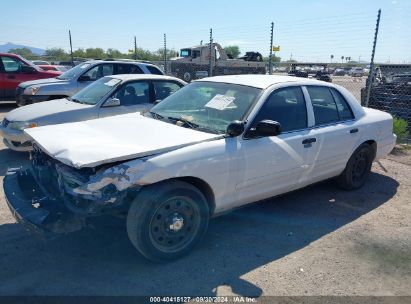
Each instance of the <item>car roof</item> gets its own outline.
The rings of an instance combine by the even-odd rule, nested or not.
[[[107,77],[119,79],[123,81],[134,80],[140,80],[138,79],[147,80],[170,80],[177,81],[181,83],[186,83],[180,79],[173,77],[164,75],[150,74],[120,74],[116,75],[109,75],[104,77]]]
[[[294,83],[303,85],[307,84],[318,85],[328,85],[322,81],[306,78],[297,77],[289,76],[267,75],[228,75],[226,76],[221,76],[209,77],[194,81],[197,82],[208,81],[215,82],[235,84],[253,87],[263,89],[265,89],[273,85],[283,83]]]

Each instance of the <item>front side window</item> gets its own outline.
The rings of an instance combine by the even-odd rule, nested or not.
[[[149,83],[140,81],[138,82],[129,82],[124,85],[115,93],[114,97],[119,99],[122,106],[126,106],[142,104],[149,103],[150,97]]]
[[[153,82],[154,88],[154,90],[156,98],[154,98],[158,101],[162,100],[179,90],[179,89],[183,86],[174,82],[164,81],[155,81]]]
[[[307,109],[303,93],[300,87],[288,87],[279,89],[273,92],[260,109],[253,122],[252,128],[256,126],[257,123],[263,120],[270,120],[280,122],[282,131],[283,132],[298,130],[303,129],[307,127]]]
[[[201,81],[192,83],[177,91],[151,109],[151,113],[146,113],[154,118],[159,119],[182,126],[186,126],[198,129],[206,132],[218,134],[224,134],[228,125],[235,120],[243,120],[261,92],[261,89],[241,85],[222,83]]]
[[[71,97],[71,101],[85,104],[94,105],[98,103],[104,97],[113,90],[120,84],[121,80],[116,78],[108,77],[104,77],[91,84]]]
[[[18,72],[21,70],[21,66],[25,65],[24,64],[22,61],[15,59],[11,57],[3,56],[1,56],[1,58],[4,68],[5,72],[12,73]]]

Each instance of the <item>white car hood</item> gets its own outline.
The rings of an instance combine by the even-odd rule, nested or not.
[[[224,137],[222,135],[212,134],[193,130],[143,116],[139,113],[133,113],[99,119],[26,129],[25,133],[47,154],[63,163],[76,168],[89,167],[94,167],[101,164],[115,162],[166,152],[192,144]]]

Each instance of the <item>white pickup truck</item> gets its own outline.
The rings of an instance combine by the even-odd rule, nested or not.
[[[159,261],[175,259],[191,250],[205,234],[211,217],[240,206],[281,194],[327,179],[335,177],[341,187],[348,190],[360,188],[367,179],[373,161],[388,154],[394,146],[396,138],[392,130],[392,116],[386,113],[362,107],[348,91],[341,87],[321,81],[284,76],[256,75],[239,75],[205,78],[194,82],[173,94],[144,114],[135,113],[88,121],[27,129],[26,134],[34,141],[35,149],[31,154],[32,168],[28,170],[11,170],[4,180],[4,190],[9,206],[16,218],[35,230],[57,233],[65,233],[83,228],[89,217],[108,213],[125,214],[129,238],[138,251],[150,260]]]

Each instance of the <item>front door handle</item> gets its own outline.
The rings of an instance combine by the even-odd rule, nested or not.
[[[310,144],[316,142],[316,138],[306,138],[308,139],[304,139],[302,142],[303,145]]]
[[[350,134],[357,133],[359,131],[358,128],[355,128],[350,130]]]

